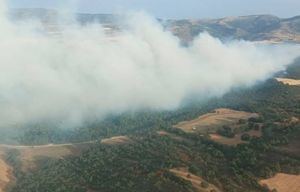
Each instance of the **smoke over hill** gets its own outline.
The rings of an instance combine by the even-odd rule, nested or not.
[[[18,23],[11,22],[5,15],[5,7],[2,3],[0,7],[0,48],[1,52],[0,57],[0,112],[1,126],[6,126],[12,124],[20,124],[42,120],[53,120],[61,122],[67,126],[78,125],[84,121],[130,110],[149,109],[173,109],[179,106],[189,97],[206,98],[220,96],[234,88],[251,86],[270,77],[275,73],[283,69],[299,55],[299,47],[295,45],[260,45],[243,41],[235,41],[224,43],[206,33],[201,34],[187,47],[182,47],[178,38],[166,31],[154,18],[142,13],[132,14],[122,21],[125,27],[115,35],[107,34],[102,26],[98,24],[79,25],[75,22],[65,27],[61,26],[59,36],[50,36],[42,32],[41,23],[31,20]]]

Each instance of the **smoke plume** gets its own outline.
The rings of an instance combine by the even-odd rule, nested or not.
[[[201,34],[188,46],[184,47],[180,45],[179,39],[163,28],[154,18],[142,13],[131,14],[126,20],[126,24],[122,30],[113,35],[105,33],[104,28],[98,24],[92,24],[84,26],[74,23],[70,25],[60,27],[58,35],[50,35],[41,31],[42,24],[33,20],[16,24],[7,19],[5,6],[0,3],[0,113],[1,126],[6,126],[12,124],[20,124],[42,120],[55,120],[70,125],[76,125],[91,118],[101,118],[108,114],[124,112],[129,110],[150,109],[160,110],[169,109],[174,109],[184,102],[186,98],[193,96],[200,98],[205,98],[221,96],[234,88],[251,86],[270,77],[275,73],[282,70],[298,56],[299,47],[290,45],[283,45],[277,46],[257,44],[244,41],[235,41],[224,43],[206,33]]]

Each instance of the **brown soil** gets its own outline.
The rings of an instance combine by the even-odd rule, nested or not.
[[[265,185],[271,190],[275,189],[279,192],[299,192],[300,190],[300,175],[293,175],[287,174],[279,173],[274,177],[269,179],[261,180],[260,183],[261,185]]]
[[[198,192],[209,192],[213,190],[217,191],[215,192],[219,192],[222,191],[215,186],[216,185],[208,184],[210,185],[206,188],[202,187],[201,184],[202,182],[206,182],[205,180],[200,177],[193,174],[188,171],[187,168],[173,168],[175,169],[170,169],[170,173],[171,172],[177,176],[180,177],[185,180],[190,181],[193,186],[197,191]]]
[[[182,129],[183,131],[188,132],[212,133],[213,133],[219,128],[225,125],[232,125],[237,123],[240,119],[246,120],[252,117],[258,117],[258,114],[241,111],[239,111],[223,108],[219,108],[221,109],[216,109],[214,112],[203,115],[194,120],[181,122],[174,126],[176,128]]]

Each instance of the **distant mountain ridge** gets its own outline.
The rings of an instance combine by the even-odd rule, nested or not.
[[[58,23],[58,20],[63,14],[55,10],[39,8],[34,8],[32,9],[13,9],[9,11],[9,16],[14,20],[39,19],[37,20],[47,23],[47,22],[52,23]],[[76,17],[77,21],[84,24],[85,23],[98,22],[103,24],[107,23],[109,24],[114,23],[118,19],[118,15],[108,14],[98,14],[80,13],[76,13]]]
[[[219,19],[179,20],[169,20],[166,25],[167,29],[172,31],[176,35],[177,35],[182,39],[186,41],[190,41],[195,36],[201,32],[208,31],[212,36],[218,37],[222,39],[227,38],[242,39],[252,41],[288,42],[300,43],[300,16],[298,16],[286,19],[282,19],[275,16],[269,15],[250,15],[252,16],[227,17]]]
[[[205,31],[216,37],[223,39],[242,39],[250,41],[266,41],[274,43],[281,42],[287,42],[300,43],[300,16],[296,16],[291,18],[287,18],[283,19],[272,15],[252,15],[250,16],[228,17],[217,19],[194,19],[172,20],[159,20],[162,22],[166,29],[170,31],[180,38],[184,42],[189,42],[200,33]],[[59,14],[56,10],[40,9],[12,9],[10,13],[11,18],[15,20],[32,19],[39,19],[44,23],[53,25],[58,24]],[[77,21],[83,24],[95,22],[110,26],[117,25],[117,21],[123,17],[111,14],[94,14],[78,13],[76,16]]]

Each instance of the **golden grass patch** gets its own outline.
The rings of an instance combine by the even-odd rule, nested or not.
[[[276,189],[279,192],[299,192],[300,190],[300,175],[293,175],[281,173],[278,173],[273,177],[269,179],[265,179],[260,181],[260,184],[263,185],[267,186],[270,190]]]
[[[300,80],[295,79],[283,78],[276,78],[277,81],[282,83],[286,85],[297,86],[299,86],[300,84]]]

